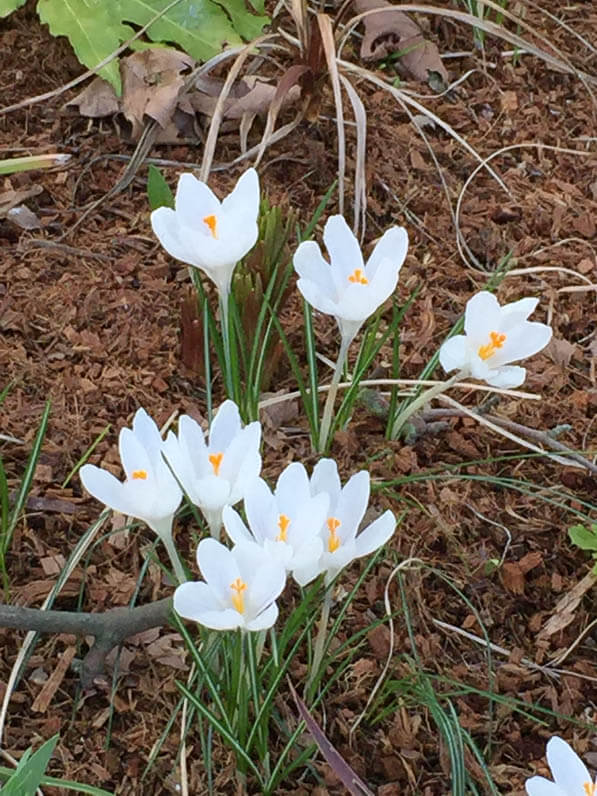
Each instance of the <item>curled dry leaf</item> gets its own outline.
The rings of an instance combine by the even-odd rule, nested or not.
[[[251,75],[242,78],[234,83],[230,92],[224,103],[224,117],[230,119],[240,119],[246,114],[253,114],[262,115],[267,113],[278,89],[277,85],[267,82],[255,75]],[[190,103],[195,110],[208,116],[212,116],[224,84],[224,80],[207,76],[203,76],[195,82],[196,91],[189,95]],[[296,101],[300,95],[300,89],[298,85],[294,85],[286,94],[283,101],[287,103]]]
[[[132,126],[131,137],[133,141],[138,140],[145,126],[146,117],[154,119],[163,129],[157,140],[163,143],[176,140],[178,132],[172,123],[176,110],[181,109],[192,115],[193,111],[184,101],[179,95],[185,81],[186,74],[196,63],[190,56],[172,49],[162,48],[148,48],[124,58],[120,63],[123,91],[119,99],[110,84],[98,77],[67,105],[78,106],[81,115],[96,118],[122,113]]]
[[[401,57],[398,63],[415,79],[424,82],[428,81],[431,72],[438,73],[444,82],[448,82],[448,74],[442,62],[436,45],[424,38],[420,29],[416,23],[396,6],[386,0],[353,0],[353,9],[359,14],[381,8],[389,10],[370,14],[363,18],[365,32],[359,56],[365,61],[374,61],[382,59],[393,53],[399,53]]]

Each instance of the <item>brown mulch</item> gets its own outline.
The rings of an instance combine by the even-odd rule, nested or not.
[[[413,680],[413,637],[421,667],[437,677],[436,690],[450,693],[459,720],[481,749],[500,792],[522,794],[524,779],[543,764],[546,738],[560,733],[596,768],[597,746],[587,729],[595,717],[595,639],[588,633],[566,658],[559,678],[527,665],[544,664],[571,645],[594,618],[594,602],[588,589],[568,625],[549,636],[541,632],[559,602],[589,572],[590,559],[571,547],[566,534],[576,508],[595,513],[595,477],[546,459],[520,459],[518,445],[466,419],[450,421],[450,430],[407,444],[386,442],[381,422],[360,407],[347,431],[337,436],[332,452],[345,475],[367,466],[376,480],[402,479],[389,491],[376,492],[375,507],[406,511],[385,562],[368,579],[348,613],[342,632],[349,636],[383,615],[383,590],[394,560],[417,556],[430,568],[404,574],[412,627],[397,621],[392,681]],[[13,601],[39,607],[74,545],[97,515],[98,505],[83,494],[77,477],[60,486],[104,427],[112,427],[91,458],[118,471],[117,432],[141,405],[162,425],[174,411],[204,415],[204,394],[199,377],[181,364],[180,306],[188,288],[187,270],[159,249],[149,226],[145,166],[128,190],[102,204],[72,235],[61,240],[87,203],[105,194],[120,177],[123,162],[97,156],[134,151],[111,120],[91,123],[62,106],[72,94],[0,117],[0,157],[57,150],[73,156],[66,169],[10,176],[0,190],[43,188],[28,204],[41,220],[42,230],[28,233],[0,219],[0,386],[13,385],[0,410],[0,432],[22,439],[26,444],[0,443],[11,490],[16,487],[47,399],[52,401],[50,422],[26,515],[17,527],[8,559]],[[597,444],[596,161],[593,142],[595,111],[590,92],[576,78],[551,70],[532,56],[501,57],[505,47],[488,40],[485,52],[446,61],[454,79],[475,68],[467,81],[428,105],[484,157],[505,146],[535,142],[591,153],[582,157],[543,148],[515,148],[491,161],[512,192],[508,197],[487,174],[479,174],[468,189],[461,210],[461,231],[480,267],[467,269],[459,257],[451,215],[433,161],[402,110],[386,93],[357,84],[367,108],[368,241],[394,222],[407,226],[412,244],[397,289],[402,300],[419,291],[401,332],[401,376],[415,379],[476,290],[486,285],[487,276],[509,252],[527,273],[508,277],[497,291],[501,301],[534,294],[542,299],[536,318],[553,324],[555,343],[530,362],[525,390],[542,394],[539,402],[504,397],[493,411],[535,429],[569,424],[558,438],[574,449],[594,452]],[[107,681],[88,694],[78,693],[74,639],[65,635],[40,640],[11,701],[2,747],[15,756],[59,731],[61,736],[49,773],[94,784],[119,794],[176,793],[178,722],[143,782],[140,776],[178,698],[175,680],[185,678],[188,663],[172,630],[164,628],[125,645],[116,692]],[[352,749],[347,736],[384,665],[389,647],[387,629],[376,628],[326,700],[327,735],[365,781],[381,795],[449,793],[449,759],[428,712],[385,698],[360,726]],[[306,222],[336,176],[334,107],[326,89],[317,123],[306,123],[268,152],[260,169],[261,185],[273,204],[296,208]],[[0,23],[2,106],[59,87],[81,72],[65,41],[53,40],[28,6]],[[142,532],[103,537],[58,597],[57,608],[94,610],[129,604],[151,540]],[[313,465],[303,416],[266,434],[264,472],[273,479],[292,458]],[[477,163],[445,133],[425,129],[453,200]],[[471,50],[471,33],[446,22],[428,24],[443,53]],[[310,774],[279,793],[342,793],[333,775],[317,761],[320,783]],[[0,696],[3,692],[23,636],[0,628]],[[491,706],[475,689],[536,705],[570,719],[542,715],[543,726],[504,702]],[[207,792],[199,739],[187,738],[191,794]],[[147,602],[170,593],[156,566],[151,564],[137,599]],[[545,18],[536,24],[563,52],[577,54],[579,42]],[[438,621],[483,638],[474,606],[491,641],[507,654],[494,653],[491,677],[483,648]],[[217,793],[233,793],[231,761],[225,749],[216,749]],[[595,42],[597,15],[589,2],[567,22]],[[202,159],[196,146],[157,147],[151,154],[185,163]],[[332,323],[319,319],[320,349],[333,358],[337,342]],[[211,184],[221,195],[230,190],[241,169],[215,173]],[[236,134],[223,136],[216,157],[224,162],[239,154]],[[301,345],[298,301],[286,310],[292,339]],[[294,389],[291,372],[281,365],[275,389]],[[177,540],[192,561],[191,528],[183,528]],[[479,762],[467,754],[467,765],[484,791]],[[506,478],[530,483],[528,491],[508,488]],[[183,166],[164,170],[172,186]],[[503,566],[490,572],[510,539]],[[474,407],[476,394],[454,396]],[[542,5],[557,15],[561,6],[551,0]],[[464,463],[460,480],[447,468]],[[595,64],[583,58],[582,68],[595,73]],[[349,165],[356,148],[348,136]]]

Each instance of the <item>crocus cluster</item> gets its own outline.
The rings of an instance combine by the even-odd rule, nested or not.
[[[120,450],[125,479],[122,483],[112,474],[91,464],[80,469],[84,486],[95,497],[113,509],[146,522],[164,542],[173,561],[172,524],[183,494],[202,511],[212,536],[199,542],[196,560],[204,581],[187,583],[184,571],[174,597],[175,611],[212,629],[260,630],[271,626],[278,616],[275,601],[282,591],[288,574],[302,587],[323,573],[326,585],[353,560],[371,553],[388,541],[396,526],[395,516],[388,510],[366,528],[358,532],[369,503],[370,483],[368,471],[356,472],[343,487],[334,460],[324,458],[316,465],[310,478],[302,463],[290,463],[281,473],[273,491],[260,476],[261,460],[259,449],[262,428],[257,420],[243,427],[237,405],[228,399],[219,407],[207,435],[196,421],[185,414],[178,421],[178,435],[170,431],[164,441],[154,421],[140,408],[134,417],[133,428],[120,431]],[[222,522],[232,549],[219,541]],[[233,507],[243,500],[244,518]]]

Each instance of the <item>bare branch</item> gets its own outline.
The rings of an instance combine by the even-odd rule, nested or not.
[[[132,635],[156,627],[168,625],[172,606],[171,597],[144,605],[133,608],[117,608],[100,613],[71,612],[30,608],[19,606],[0,604],[0,627],[44,633],[69,633],[79,636],[94,636],[95,642],[84,658],[80,675],[83,688],[91,688],[96,677],[104,672],[105,660],[110,650],[119,645]]]

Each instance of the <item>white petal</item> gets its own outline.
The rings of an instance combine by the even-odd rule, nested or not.
[[[377,307],[382,305],[394,292],[397,284],[400,267],[396,263],[396,259],[388,257],[381,260],[378,265],[375,272],[370,278],[369,288],[374,297],[372,299]]]
[[[341,523],[337,530],[337,535],[341,542],[340,548],[354,538],[358,527],[365,513],[369,499],[370,487],[370,480],[369,473],[363,470],[352,476],[343,488],[335,509],[335,516]]]
[[[231,400],[226,400],[221,405],[212,421],[209,432],[209,449],[213,452],[225,452],[233,439],[241,430],[241,422],[239,410],[236,404]]]
[[[292,514],[295,506],[306,503],[310,498],[309,479],[304,465],[298,462],[292,462],[283,470],[278,479],[276,484],[275,493],[276,500],[279,508],[283,513]],[[284,512],[284,508],[289,509]]]
[[[439,362],[446,373],[456,369],[461,370],[467,367],[469,363],[469,350],[466,335],[455,335],[444,342],[441,346],[439,352]]]
[[[524,298],[517,301],[509,303],[502,307],[502,319],[500,331],[505,331],[525,321],[534,312],[540,300],[536,298]]]
[[[269,629],[274,625],[278,617],[278,608],[275,602],[274,602],[264,610],[253,620],[246,622],[245,626],[248,631],[257,631]]]
[[[152,212],[150,218],[152,228],[154,233],[162,246],[170,256],[176,259],[189,264],[196,265],[194,254],[189,245],[188,239],[181,228],[174,210],[166,207],[160,207]]]
[[[307,279],[300,278],[297,282],[297,287],[307,302],[315,309],[326,314],[333,315],[337,315],[337,305],[331,297],[323,292],[320,285]]]
[[[137,438],[148,452],[153,455],[158,455],[162,445],[162,439],[156,423],[147,413],[143,408],[139,408],[136,413],[133,420],[132,427],[133,432]]]
[[[285,568],[278,559],[273,557],[264,562],[259,568],[253,570],[251,574],[253,578],[250,582],[247,576],[245,580],[249,585],[247,596],[247,616],[257,616],[279,596],[283,590],[286,582],[286,572]],[[264,558],[264,550],[261,548],[261,557]]]
[[[355,542],[357,554],[357,557],[362,557],[370,554],[386,543],[390,539],[394,532],[396,527],[396,519],[394,514],[388,510],[371,524],[357,535]]]
[[[234,544],[245,542],[254,542],[255,539],[246,526],[241,518],[236,511],[227,505],[223,510],[222,515],[223,524],[227,534]]]
[[[341,483],[337,468],[336,462],[330,458],[323,458],[314,467],[310,481],[311,491],[314,496],[324,491],[330,495],[330,511],[333,512],[334,506],[341,492]]]
[[[524,383],[526,376],[526,369],[518,366],[505,366],[491,371],[482,379],[489,385],[503,389],[514,389],[519,387]]]
[[[330,258],[334,278],[338,277],[337,285],[345,283],[357,267],[364,271],[363,258],[359,243],[342,215],[334,215],[329,218],[324,228],[323,239]]]
[[[231,551],[212,537],[201,541],[198,546],[197,553],[197,561],[202,575],[211,590],[222,603],[230,605],[231,593],[230,586],[240,575],[239,567]]]
[[[465,311],[465,318],[464,329],[466,334],[474,344],[482,344],[488,336],[490,331],[495,331],[499,330],[501,315],[501,309],[497,298],[491,293],[487,291],[481,291],[473,296],[467,303]]]
[[[278,520],[275,500],[266,482],[260,478],[255,478],[247,489],[244,502],[245,512],[249,526],[257,542],[261,544],[267,539],[274,539],[278,532],[276,526]]]
[[[232,630],[244,626],[244,620],[243,615],[231,608],[217,611],[196,611],[195,620],[209,629],[218,630]]]
[[[570,796],[554,783],[540,776],[534,776],[526,781],[525,785],[526,791],[528,796]]]
[[[585,789],[583,788],[584,784],[593,782],[585,765],[569,745],[561,738],[554,736],[548,741],[546,752],[547,761],[552,773],[555,783],[565,792],[570,794],[583,793]]]
[[[552,336],[552,328],[542,323],[525,321],[507,333],[505,342],[487,362],[492,368],[523,359],[533,355],[543,349],[549,342]]]
[[[305,241],[298,246],[293,259],[293,264],[296,271],[300,277],[319,286],[322,292],[331,300],[335,301],[337,297],[335,285],[331,273],[331,268],[328,262],[322,256],[319,245],[312,241]]]
[[[249,221],[251,220],[256,221],[259,213],[260,197],[259,179],[255,168],[249,168],[239,178],[233,190],[222,202],[222,209],[228,216]]]
[[[149,479],[154,479],[154,467],[148,452],[144,447],[138,437],[129,428],[124,428],[120,430],[119,439],[119,452],[121,461],[127,478],[131,478],[134,471],[144,471]]]
[[[205,582],[187,582],[177,587],[174,593],[173,603],[174,609],[179,615],[194,621],[201,621],[197,618],[198,612],[213,611],[220,611],[223,607]]]
[[[203,182],[194,177],[192,173],[183,173],[179,178],[175,200],[175,211],[178,219],[182,226],[195,230],[199,229],[203,223],[203,218],[210,215],[217,215],[220,211],[220,202],[208,186]]]
[[[127,497],[124,486],[117,478],[110,473],[94,465],[86,464],[80,469],[80,477],[84,487],[92,496],[110,508],[124,514],[130,514],[132,507]]]
[[[319,558],[293,569],[292,576],[296,583],[302,587],[308,584],[316,578],[323,570],[321,563],[321,555]]]
[[[189,469],[197,476],[211,472],[211,465],[209,465],[207,458],[207,448],[204,433],[200,425],[194,419],[187,415],[184,415],[179,418],[178,427],[178,438],[180,442],[182,454],[190,465]]]
[[[375,275],[380,263],[385,259],[389,259],[398,273],[405,259],[408,248],[408,235],[405,228],[394,226],[386,231],[376,245],[366,264],[366,272],[367,278],[371,280]]]

